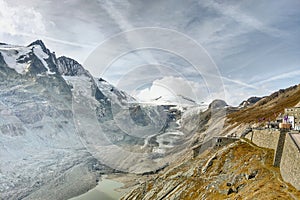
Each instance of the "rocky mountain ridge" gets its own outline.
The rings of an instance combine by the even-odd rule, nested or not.
[[[170,157],[172,151],[180,151],[175,148],[178,143],[186,137],[181,131],[177,121],[181,111],[174,106],[144,105],[139,103],[132,97],[124,92],[119,90],[101,78],[95,78],[77,62],[71,58],[63,57],[56,58],[55,53],[51,53],[46,47],[42,41],[38,40],[25,47],[23,46],[0,44],[0,156],[1,160],[0,169],[0,190],[1,198],[8,199],[66,199],[78,195],[95,186],[100,173],[107,173],[116,170],[128,172],[144,173],[159,169],[175,158]]]
[[[66,76],[78,76],[83,75],[88,73],[78,62],[70,58],[64,56],[60,56],[62,57],[57,58],[58,71],[61,75]]]
[[[254,124],[258,123],[260,119],[271,120],[269,121],[275,120],[280,113],[284,113],[284,109],[296,106],[299,102],[300,96],[300,85],[296,85],[290,87],[286,89],[282,89],[271,94],[271,95],[264,97],[255,103],[247,107],[241,108],[232,108],[228,109],[228,123],[233,124],[236,126],[243,124]]]

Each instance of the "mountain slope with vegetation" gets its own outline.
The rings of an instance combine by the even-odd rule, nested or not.
[[[296,85],[286,89],[277,91],[269,96],[263,98],[256,103],[251,106],[245,108],[239,109],[232,109],[228,111],[230,112],[227,116],[229,125],[234,123],[237,125],[248,123],[257,123],[259,119],[270,120],[275,120],[277,116],[281,113],[283,113],[285,108],[294,107],[299,102],[300,98],[300,85]]]

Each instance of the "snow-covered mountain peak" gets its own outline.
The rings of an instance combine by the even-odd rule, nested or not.
[[[26,75],[24,74],[39,75],[44,75],[42,74],[52,75],[57,72],[57,68],[55,59],[55,55],[51,53],[45,46],[41,40],[37,40],[26,47],[6,44],[0,44],[0,53],[2,56],[2,58],[7,67],[13,69],[19,74]]]
[[[46,47],[42,40],[37,40],[33,42],[26,47],[39,46],[40,46],[44,52],[48,54],[49,52],[49,51]]]

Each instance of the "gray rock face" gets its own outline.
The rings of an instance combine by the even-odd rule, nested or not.
[[[209,105],[209,109],[216,110],[214,109],[219,109],[223,108],[227,106],[227,103],[223,100],[215,100]]]
[[[250,98],[245,101],[242,102],[242,104],[241,102],[239,106],[242,107],[246,107],[254,104],[262,99],[262,97],[250,97]]]
[[[87,74],[87,71],[76,61],[70,58],[64,56],[57,58],[58,64],[58,70],[61,75],[68,76],[78,76]]]

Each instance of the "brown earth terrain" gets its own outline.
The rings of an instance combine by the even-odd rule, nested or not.
[[[240,141],[217,150],[207,151],[193,159],[189,158],[181,160],[169,167],[158,175],[154,175],[150,177],[144,182],[139,185],[122,199],[184,199],[188,200],[203,199],[282,199],[300,199],[300,191],[298,191],[292,186],[284,182],[281,178],[279,168],[272,167],[272,162],[274,151],[258,147],[245,141]]]

